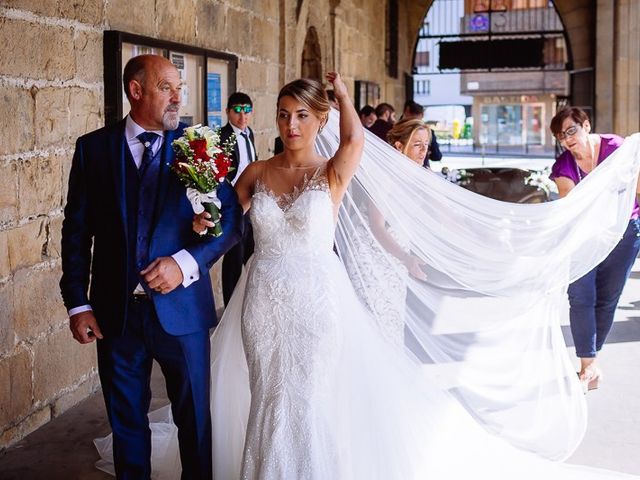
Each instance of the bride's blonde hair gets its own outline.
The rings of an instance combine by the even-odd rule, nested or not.
[[[321,83],[315,80],[302,78],[295,80],[285,85],[280,91],[277,100],[277,106],[282,97],[289,96],[293,98],[304,105],[321,120],[323,126],[326,123],[330,109],[330,104],[326,92]]]

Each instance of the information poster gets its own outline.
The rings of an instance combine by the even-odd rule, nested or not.
[[[221,75],[218,73],[208,73],[207,78],[207,122],[210,127],[222,127],[222,86]]]
[[[207,122],[210,127],[218,126],[222,126],[227,122],[226,109],[227,100],[232,91],[229,90],[230,70],[230,66],[227,60],[209,57],[207,60],[207,96],[206,100],[207,110]]]

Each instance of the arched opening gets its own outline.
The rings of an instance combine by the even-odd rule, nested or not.
[[[553,156],[556,147],[547,127],[558,107],[571,102],[572,85],[576,91],[575,73],[565,27],[553,2],[549,0],[434,0],[423,20],[416,45],[413,70],[414,78],[414,99],[426,107],[425,117],[434,127],[446,151],[521,154]],[[593,97],[580,92],[580,107],[592,111]],[[581,71],[580,75],[593,75]]]
[[[320,45],[317,32],[315,27],[311,26],[307,31],[304,44],[304,48],[302,54],[302,60],[301,73],[303,78],[309,78],[322,82],[322,58]]]

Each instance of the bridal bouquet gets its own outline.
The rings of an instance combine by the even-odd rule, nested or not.
[[[223,233],[220,223],[220,210],[221,204],[215,192],[232,168],[230,158],[235,140],[234,135],[221,146],[219,130],[213,130],[208,127],[199,124],[185,128],[183,136],[173,141],[172,146],[176,154],[176,158],[171,167],[187,188],[187,196],[195,213],[199,214],[206,210],[211,215],[210,219],[215,225],[207,230],[206,235],[218,237]]]

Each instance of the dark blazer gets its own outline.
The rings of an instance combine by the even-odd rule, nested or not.
[[[442,154],[440,150],[435,131],[431,128],[431,140],[429,149],[429,153],[428,160],[439,161],[442,159]]]
[[[283,142],[280,136],[279,136],[275,138],[274,143],[274,155],[276,155],[283,152],[284,151],[284,147]]]
[[[387,143],[387,134],[393,126],[393,124],[382,119],[377,119],[375,123],[368,129],[373,133]]]
[[[239,158],[239,150],[237,140],[234,145],[234,148],[231,160],[234,170],[228,174],[227,178],[230,182],[234,180],[238,172]],[[221,144],[225,143],[234,133],[233,126],[228,122],[225,126],[221,127],[220,134]],[[255,147],[255,140],[253,130],[248,126],[249,134],[249,138],[253,146],[253,149],[255,153],[255,157],[252,161],[258,160],[257,151]]]
[[[428,152],[423,162],[423,166],[430,168],[430,160],[436,161],[440,161],[442,158],[442,154],[439,147],[436,136],[435,131],[431,128],[431,139]]]
[[[128,300],[136,286],[131,283],[130,261],[135,252],[130,249],[125,192],[125,162],[128,156],[128,145],[124,134],[125,120],[114,125],[97,130],[78,139],[70,173],[68,196],[62,230],[62,278],[60,283],[63,300],[67,309],[90,303],[103,335],[118,335],[122,333],[127,315]],[[220,256],[241,238],[242,211],[233,188],[227,182],[219,188],[218,195],[222,203],[222,224],[224,233],[220,238],[200,237],[192,232],[193,210],[185,194],[185,188],[168,166],[174,157],[171,147],[172,140],[181,136],[184,125],[180,125],[176,131],[166,131],[161,155],[161,168],[149,252],[150,259],[171,255],[185,248],[196,261],[199,267],[200,279],[186,288],[181,285],[167,295],[152,292],[152,298],[159,321],[170,335],[183,335],[215,326],[217,320],[209,274],[209,269]]]

